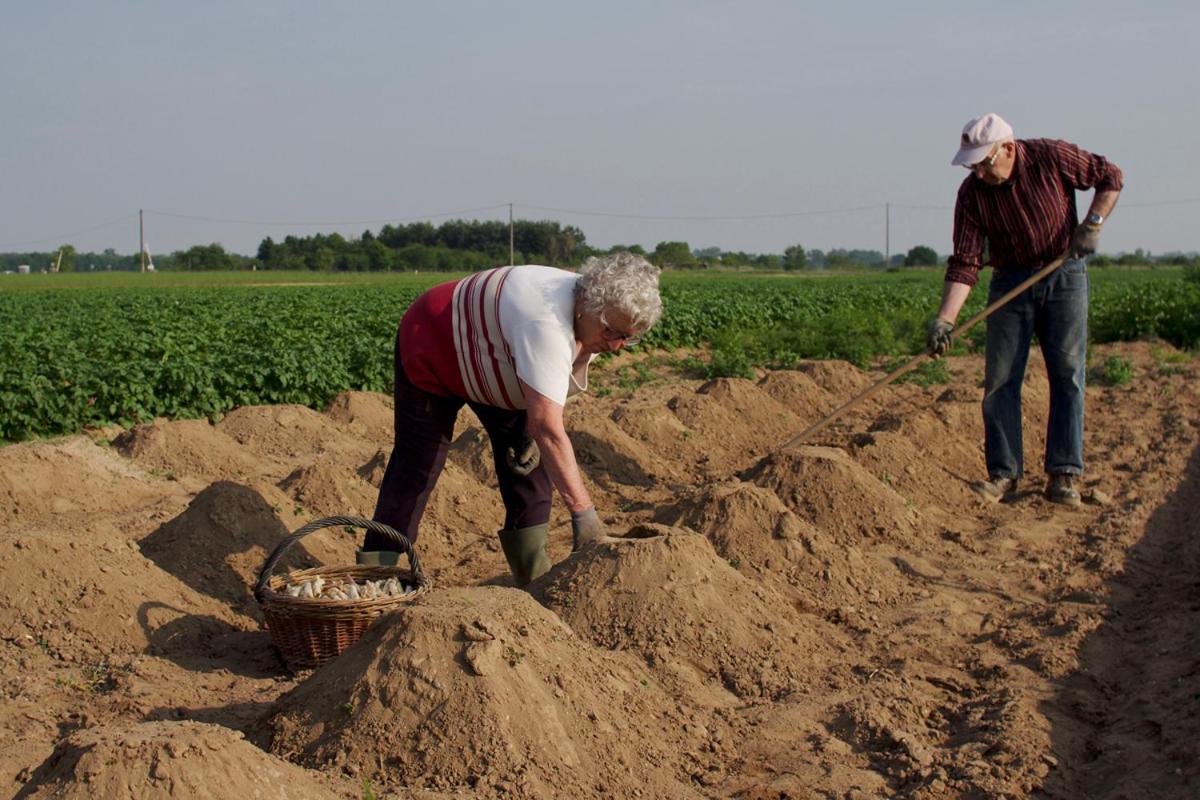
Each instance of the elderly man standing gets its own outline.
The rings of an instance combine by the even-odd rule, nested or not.
[[[954,219],[953,256],[949,259],[940,309],[930,325],[927,342],[933,355],[943,355],[950,346],[949,334],[983,263],[985,246],[994,271],[989,293],[989,303],[1003,296],[1042,267],[1067,253],[1064,264],[987,318],[984,414],[987,479],[972,485],[975,491],[992,502],[1014,498],[1023,472],[1021,388],[1032,338],[1036,333],[1046,364],[1050,388],[1050,407],[1044,465],[1048,477],[1045,494],[1049,500],[1074,507],[1082,503],[1076,481],[1083,472],[1084,393],[1089,289],[1085,258],[1095,252],[1101,227],[1115,206],[1124,180],[1117,165],[1065,141],[1050,139],[1015,140],[1012,127],[997,114],[990,113],[969,122],[963,129],[960,147],[952,162],[971,171],[958,190]],[[1078,223],[1074,191],[1096,189],[1084,223]]]

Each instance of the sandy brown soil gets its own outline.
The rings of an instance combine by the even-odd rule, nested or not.
[[[299,407],[241,408],[217,423],[177,421],[0,448],[0,741],[0,793],[18,797],[378,797],[1099,798],[1194,798],[1200,787],[1200,361],[1165,358],[1170,348],[1141,343],[1097,349],[1094,360],[1120,354],[1135,364],[1135,379],[1125,387],[1089,387],[1087,504],[1076,510],[1050,505],[1039,494],[1047,396],[1041,365],[1031,365],[1026,391],[1027,482],[1016,503],[988,505],[966,487],[982,473],[979,358],[952,359],[950,385],[891,387],[806,445],[780,451],[779,445],[878,377],[835,362],[764,374],[756,380],[662,380],[629,392],[618,388],[612,361],[594,379],[613,393],[571,402],[567,424],[603,516],[620,539],[573,557],[562,507],[551,520],[552,571],[524,592],[513,589],[494,533],[503,520],[486,442],[466,412],[417,546],[436,587],[373,626],[358,644],[318,670],[292,676],[278,660],[249,589],[270,548],[315,516],[370,513],[390,444],[390,399],[377,394],[343,394],[324,414]],[[287,565],[350,563],[355,536],[336,527],[304,539]]]

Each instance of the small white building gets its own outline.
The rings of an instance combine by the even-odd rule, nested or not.
[[[30,266],[26,264],[17,266],[17,274],[30,274]]]

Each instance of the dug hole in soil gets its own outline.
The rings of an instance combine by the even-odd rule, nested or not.
[[[1192,798],[1200,781],[1200,524],[1200,364],[1153,342],[1095,348],[1092,360],[1121,355],[1135,366],[1129,385],[1088,387],[1086,503],[1078,509],[1052,505],[1039,494],[1048,396],[1039,357],[1033,357],[1025,387],[1026,478],[1014,503],[988,504],[968,489],[983,474],[979,357],[949,359],[950,384],[890,386],[811,441],[783,450],[781,445],[880,376],[841,362],[817,362],[744,380],[690,381],[667,377],[634,390],[577,398],[568,407],[568,429],[611,540],[572,556],[569,520],[556,500],[549,549],[555,567],[525,591],[514,589],[495,534],[503,520],[487,441],[466,411],[416,545],[435,588],[374,623],[356,644],[315,671],[289,674],[273,647],[250,589],[268,553],[286,534],[318,516],[370,515],[390,447],[390,397],[344,393],[324,412],[292,406],[239,408],[220,421],[167,421],[0,448],[0,657],[6,682],[0,706],[0,779],[13,797],[780,798]],[[302,540],[280,569],[349,564],[360,533],[330,527]],[[592,379],[598,389],[636,354],[602,364]]]

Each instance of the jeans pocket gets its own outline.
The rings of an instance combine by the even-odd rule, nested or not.
[[[1081,260],[1073,260],[1065,263],[1059,270],[1061,288],[1068,291],[1081,291],[1086,293],[1088,289],[1088,275],[1085,262]]]

